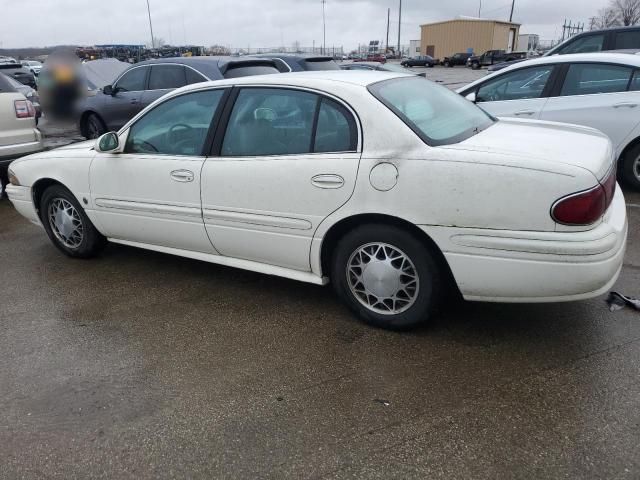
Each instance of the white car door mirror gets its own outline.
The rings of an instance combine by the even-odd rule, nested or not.
[[[476,104],[477,98],[476,92],[472,92],[467,95],[466,96],[465,98],[470,101]]]
[[[118,135],[114,132],[108,132],[99,137],[96,142],[95,146],[95,150],[102,153],[118,153],[120,150],[120,144]]]

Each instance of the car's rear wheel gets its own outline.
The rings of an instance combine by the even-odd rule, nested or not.
[[[89,113],[85,118],[83,128],[84,134],[87,139],[96,139],[105,133],[106,133],[107,129],[104,123],[98,115],[93,113]]]
[[[480,64],[475,62],[471,64],[471,68],[474,70],[476,70],[480,69]]]
[[[358,227],[346,234],[339,242],[334,252],[332,263],[331,279],[337,293],[358,316],[367,323],[377,327],[395,330],[408,329],[426,322],[431,316],[441,287],[441,278],[437,263],[428,248],[415,236],[399,227],[371,224]]]
[[[640,190],[640,143],[627,152],[622,159],[621,166],[621,171],[620,171],[623,182],[633,189]]]
[[[450,62],[446,61],[445,63],[444,61],[444,67],[450,67]]]
[[[69,256],[80,258],[88,258],[96,255],[102,250],[106,243],[106,239],[96,229],[78,202],[70,191],[61,185],[53,185],[46,189],[42,196],[40,208],[40,216],[44,227],[49,237],[56,247]]]

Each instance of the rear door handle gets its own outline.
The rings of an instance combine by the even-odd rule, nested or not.
[[[194,178],[194,173],[188,170],[175,170],[170,173],[171,178],[175,181],[184,183],[193,182]]]
[[[522,116],[526,115],[527,116],[531,116],[536,114],[536,112],[531,110],[523,110],[521,111],[515,112],[515,115],[518,116]]]
[[[341,176],[333,174],[320,174],[312,177],[311,182],[315,187],[326,189],[335,189],[340,188],[344,185],[345,181]]]
[[[630,108],[635,108],[639,105],[638,104],[627,102],[622,102],[624,103],[619,103],[614,105],[614,108],[625,108],[623,107]]]

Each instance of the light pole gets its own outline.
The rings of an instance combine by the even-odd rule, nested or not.
[[[326,0],[321,0],[322,5],[323,23],[323,48],[322,55],[326,54],[326,29],[325,12],[325,8]]]
[[[512,22],[513,18],[514,8],[515,4],[515,0],[512,0],[512,4],[511,8],[510,17],[509,21]]]
[[[155,42],[153,32],[151,16],[150,11],[149,0],[145,0],[147,1],[148,15],[150,28],[152,44],[152,47],[154,50],[155,46]]]
[[[399,55],[401,59],[402,58],[401,51],[400,53],[401,43],[400,45],[401,39],[401,25],[402,5],[402,0],[399,0],[399,9],[398,30],[398,48],[397,55]]]

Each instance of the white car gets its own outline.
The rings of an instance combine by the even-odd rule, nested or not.
[[[518,63],[474,82],[458,90],[460,94],[473,101],[494,116],[547,120],[589,126],[604,132],[612,140],[619,166],[618,173],[620,179],[635,189],[640,189],[640,56],[627,53],[586,53],[543,57]]]
[[[43,67],[42,63],[38,61],[28,60],[24,60],[20,62],[23,66],[27,67],[35,76],[38,76],[41,71]]]
[[[331,281],[340,296],[368,323],[388,328],[409,328],[429,318],[432,308],[449,288],[457,289],[469,300],[512,302],[548,302],[577,300],[597,296],[611,287],[622,267],[627,231],[624,197],[616,186],[612,143],[601,133],[584,127],[516,120],[497,121],[459,95],[417,76],[384,72],[331,71],[256,76],[196,84],[173,91],[146,108],[117,133],[22,159],[11,165],[10,199],[21,214],[44,227],[54,245],[71,257],[90,257],[109,241],[323,285]]]
[[[24,155],[39,151],[43,148],[41,135],[36,126],[36,110],[31,102],[13,86],[12,81],[4,75],[0,74],[0,197],[5,197],[5,188],[8,182],[7,173],[8,166],[14,159]]]

